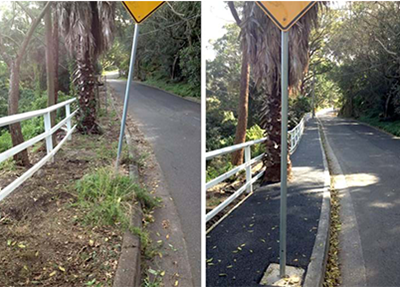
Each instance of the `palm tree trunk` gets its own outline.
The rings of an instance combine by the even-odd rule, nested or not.
[[[75,81],[78,89],[78,99],[80,108],[78,114],[78,125],[77,127],[80,132],[86,134],[100,134],[100,129],[96,122],[97,109],[96,108],[96,99],[94,89],[95,82],[94,71],[94,66],[91,58],[88,51],[82,56],[82,54],[78,54],[77,61],[77,70],[76,72],[77,76],[74,81]]]
[[[265,136],[268,138],[265,142],[265,155],[263,159],[263,163],[266,168],[263,179],[263,183],[275,183],[280,181],[280,169],[281,137],[281,101],[280,78],[278,71],[274,75],[280,79],[275,79],[273,86],[271,90],[271,94],[265,97],[262,111],[261,122],[261,126],[265,132]],[[292,166],[290,158],[290,154],[288,151],[288,165],[287,169],[289,178],[291,175],[291,168]],[[288,149],[291,147],[288,144]]]
[[[246,139],[246,134],[248,115],[248,102],[249,90],[250,72],[249,57],[247,51],[247,45],[244,41],[243,46],[242,62],[241,71],[240,92],[238,110],[238,121],[236,129],[235,139],[234,144],[244,143]],[[240,165],[243,163],[243,159],[244,149],[242,149],[232,153],[232,157],[231,162],[234,165]]]

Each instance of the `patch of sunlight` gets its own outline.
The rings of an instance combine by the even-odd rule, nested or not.
[[[393,208],[395,205],[391,202],[372,202],[374,203],[370,203],[370,206],[378,208]]]
[[[362,187],[372,185],[377,183],[381,180],[376,175],[367,173],[356,173],[358,174],[354,174],[346,175],[346,181],[348,186],[351,187]]]

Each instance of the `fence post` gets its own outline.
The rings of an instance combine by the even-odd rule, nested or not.
[[[51,121],[50,112],[46,112],[48,113],[44,114],[44,121],[45,131],[47,135],[46,138],[46,146],[47,154],[48,154],[53,150],[53,146],[51,130]],[[54,162],[54,157],[52,157],[51,161]]]
[[[71,118],[69,118],[66,123],[67,127],[67,133],[69,133],[71,129]],[[70,112],[70,104],[68,104],[65,106],[66,110],[66,117],[69,117],[71,113]],[[70,134],[67,139],[67,140],[71,140],[72,136]]]
[[[246,148],[245,146],[245,155],[246,173],[246,181],[247,187],[246,189],[247,193],[251,193],[253,190],[253,188],[251,182],[252,178],[251,171],[251,163],[250,165],[251,157],[251,146],[247,146]]]

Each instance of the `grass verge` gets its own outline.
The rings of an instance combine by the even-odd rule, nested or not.
[[[148,79],[142,83],[167,91],[182,97],[190,97],[200,99],[201,95],[200,89],[197,91],[190,85],[186,83],[180,83],[168,82],[164,80],[160,79]]]
[[[378,118],[373,118],[364,116],[357,119],[372,126],[374,126],[387,132],[395,136],[400,136],[400,120],[394,121],[382,121]]]

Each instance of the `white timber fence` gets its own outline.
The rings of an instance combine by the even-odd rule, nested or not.
[[[67,140],[71,140],[71,136],[76,127],[76,125],[72,127],[72,119],[78,111],[78,109],[71,113],[71,104],[76,101],[76,98],[71,99],[44,109],[8,116],[0,118],[0,127],[6,126],[36,117],[43,116],[45,131],[41,134],[5,151],[0,154],[0,163],[1,163],[18,153],[44,139],[46,142],[47,155],[19,177],[3,189],[0,189],[0,202],[17,188],[50,160],[53,160],[56,153]],[[53,127],[51,125],[51,119],[50,114],[55,111],[65,107],[65,118],[63,119]],[[60,141],[56,147],[53,147],[52,135],[63,126],[66,126],[66,136]]]
[[[251,147],[257,144],[263,143],[267,138],[267,137],[227,147],[212,151],[206,153],[206,161],[211,160],[216,157],[231,153],[244,148],[244,163],[211,180],[206,183],[206,190],[211,188],[241,171],[246,170],[246,181],[241,187],[230,196],[211,211],[206,214],[206,223],[213,218],[221,211],[238,197],[245,191],[249,194],[253,192],[253,184],[264,175],[265,169],[262,169],[259,173],[254,176],[252,174],[252,165],[261,162],[265,153],[262,154],[254,158],[251,158]],[[290,154],[294,153],[300,141],[304,131],[306,121],[311,118],[311,113],[307,113],[301,120],[297,126],[288,132],[290,144]]]

